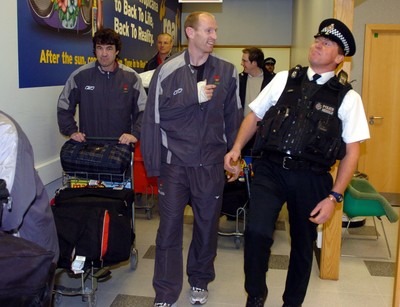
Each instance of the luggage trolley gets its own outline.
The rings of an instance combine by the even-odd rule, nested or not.
[[[96,218],[94,225],[101,221],[101,243],[95,244],[97,249],[101,250],[101,257],[110,253],[109,258],[120,257],[119,253],[114,251],[117,245],[109,240],[119,231],[131,230],[124,242],[124,257],[129,260],[131,270],[135,270],[138,262],[138,252],[134,245],[135,237],[134,223],[135,215],[134,211],[133,172],[134,151],[132,145],[131,152],[130,165],[121,173],[93,172],[71,170],[63,168],[63,188],[56,192],[54,200],[53,213],[62,207],[66,207],[60,199],[70,202],[77,206],[79,212],[86,207],[92,218]],[[57,274],[67,273],[69,279],[79,282],[79,286],[70,287],[55,283],[53,292],[55,304],[59,305],[63,296],[82,296],[82,301],[87,302],[89,306],[96,306],[96,292],[98,282],[108,280],[111,276],[110,266],[122,262],[103,258],[94,261],[90,258],[94,255],[79,255],[79,243],[82,246],[94,244],[91,239],[86,242],[76,242],[71,255],[71,260],[67,265],[59,262]],[[115,143],[118,139],[112,138],[89,138],[87,142],[106,143]],[[60,234],[61,230],[57,229],[60,241],[60,252],[62,252]],[[72,231],[68,228],[66,236],[70,237]],[[68,194],[72,195],[70,201],[66,199]],[[86,234],[81,228],[80,235]],[[76,214],[71,214],[73,221]],[[66,208],[64,213],[72,210]],[[96,201],[96,206],[90,207]],[[118,203],[115,209],[113,203]],[[56,213],[54,214],[56,222],[57,227]],[[119,210],[116,214],[113,210]],[[90,233],[90,239],[94,233]],[[81,219],[86,220],[87,216]],[[57,215],[63,216],[63,213]]]
[[[246,223],[246,215],[249,203],[250,197],[250,175],[251,169],[247,165],[243,167],[243,175],[244,176],[233,182],[226,183],[224,188],[222,209],[221,210],[221,215],[224,215],[228,217],[228,219],[235,219],[235,231],[227,232],[219,231],[218,234],[222,236],[233,236],[234,238],[235,247],[239,249],[241,245],[242,238],[244,234]]]

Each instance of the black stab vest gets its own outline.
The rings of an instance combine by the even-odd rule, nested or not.
[[[343,158],[346,150],[344,141],[342,139],[342,123],[338,116],[338,110],[346,93],[353,87],[348,83],[343,85],[336,76],[323,85],[318,85],[309,81],[307,77],[307,67],[297,66],[290,70],[286,86],[276,105],[270,108],[259,123],[256,145],[260,150],[270,152],[277,152],[313,162],[323,166],[331,167],[337,161]]]

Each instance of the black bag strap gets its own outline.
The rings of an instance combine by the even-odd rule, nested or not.
[[[10,196],[10,194],[7,188],[6,182],[4,179],[0,179],[0,228],[2,225],[2,219],[4,207],[11,211],[12,199]]]

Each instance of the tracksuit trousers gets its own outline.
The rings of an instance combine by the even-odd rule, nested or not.
[[[178,300],[183,285],[183,257],[182,253],[184,209],[189,202],[192,207],[194,218],[192,239],[189,250],[186,269],[190,286],[207,289],[208,283],[215,279],[214,261],[216,254],[218,234],[218,225],[222,202],[222,197],[225,180],[223,164],[198,167],[190,167],[162,164],[158,185],[159,193],[159,201],[160,223],[157,231],[155,265],[153,284],[156,294],[155,302],[164,302],[172,304]]]

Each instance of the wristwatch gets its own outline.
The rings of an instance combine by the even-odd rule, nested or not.
[[[329,195],[332,196],[333,196],[337,203],[341,203],[343,200],[343,195],[334,191],[330,191]]]

